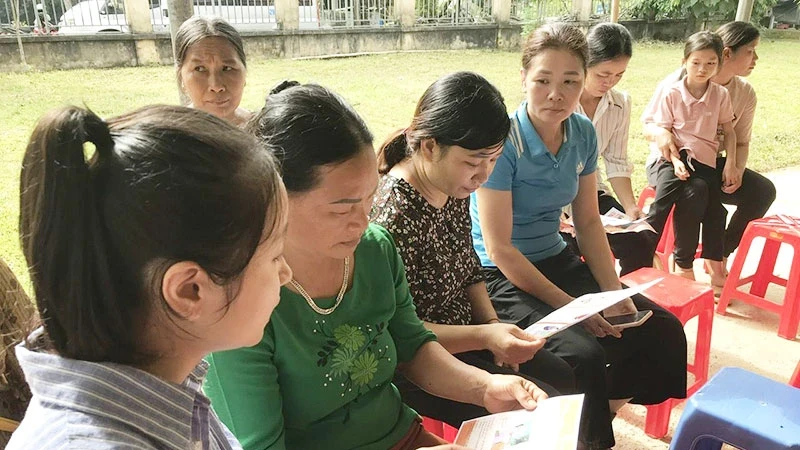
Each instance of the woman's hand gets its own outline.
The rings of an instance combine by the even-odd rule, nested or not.
[[[632,219],[635,220],[646,217],[646,215],[636,204],[632,204],[625,208],[625,214]]]
[[[742,181],[742,177],[744,170],[739,170],[731,160],[727,160],[723,169],[722,178],[722,191],[729,194],[735,192],[741,185]]]
[[[494,323],[481,326],[486,344],[486,348],[494,354],[496,364],[501,365],[505,364],[517,371],[520,364],[532,359],[537,351],[543,347],[545,341],[527,333],[516,325],[499,323]]]
[[[675,176],[679,179],[683,181],[687,180],[690,176],[690,174],[682,161],[673,159],[674,172]]]
[[[528,410],[532,410],[536,408],[538,402],[548,398],[547,394],[532,382],[521,377],[509,375],[488,375],[483,398],[483,405],[489,412],[494,413],[509,411],[523,408]]]
[[[617,338],[621,338],[621,333],[610,324],[599,314],[595,314],[581,321],[581,325],[591,334],[599,338],[608,336],[612,336]]]
[[[657,146],[661,152],[664,159],[670,161],[673,156],[677,156],[679,153],[677,140],[671,130],[660,128],[660,130],[655,134],[654,139]]]

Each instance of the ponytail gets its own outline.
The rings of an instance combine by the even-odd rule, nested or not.
[[[21,243],[28,264],[40,315],[45,329],[43,345],[70,359],[140,365],[153,360],[158,350],[143,338],[147,329],[170,320],[180,316],[170,308],[162,293],[163,276],[170,266],[180,261],[194,261],[220,286],[230,287],[228,301],[236,299],[237,283],[264,236],[270,236],[279,223],[281,184],[274,159],[249,135],[218,118],[198,110],[173,106],[149,106],[105,122],[87,109],[72,107],[59,108],[43,117],[35,127],[25,153],[21,175],[20,210]],[[94,155],[85,156],[86,142],[94,144]]]
[[[409,148],[406,133],[407,129],[398,129],[387,138],[380,148],[377,155],[378,163],[378,170],[381,175],[387,174],[394,166],[402,161],[409,156]]]
[[[122,310],[129,303],[116,302],[119,296],[110,269],[111,263],[105,241],[105,231],[99,215],[98,193],[93,181],[95,176],[89,167],[101,168],[110,155],[114,145],[108,126],[91,111],[75,107],[67,107],[50,112],[40,120],[33,132],[24,157],[21,176],[20,230],[22,247],[31,272],[31,277],[42,321],[51,344],[58,353],[70,357],[80,354],[83,359],[96,360],[116,341],[123,351],[133,352],[135,342],[121,337],[134,335],[126,331],[133,325]],[[95,154],[87,161],[84,151],[86,142],[94,144]],[[87,356],[86,349],[97,349]]]

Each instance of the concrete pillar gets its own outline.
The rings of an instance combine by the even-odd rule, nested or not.
[[[510,23],[511,5],[511,0],[492,0],[492,15],[495,23],[503,25]]]
[[[148,0],[124,0],[125,15],[129,26],[132,33],[152,33],[153,29],[150,11],[150,4]]]
[[[617,23],[619,22],[620,10],[620,0],[611,0],[611,8],[610,21],[613,23]]]
[[[177,32],[181,25],[193,15],[193,0],[169,0],[168,5],[168,13],[169,19],[171,40],[173,49],[173,59],[175,55],[175,40]]]
[[[150,11],[150,2],[147,0],[124,0],[125,14],[130,29],[133,34],[149,34],[153,32],[153,28]],[[137,65],[153,65],[161,63],[155,40],[150,39],[136,39],[135,45]]]
[[[588,21],[592,12],[592,0],[573,0],[572,4],[573,6],[573,13],[576,14],[578,21]]]
[[[275,0],[275,13],[278,29],[285,30],[295,30],[299,29],[299,0]]]
[[[412,27],[415,25],[416,21],[415,0],[395,0],[395,13],[397,22],[403,27]]]
[[[754,0],[739,0],[737,10],[736,16],[735,20],[749,22],[751,19],[752,12],[754,4]]]

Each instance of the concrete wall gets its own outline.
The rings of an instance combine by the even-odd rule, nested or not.
[[[247,55],[252,60],[275,58],[289,58],[390,51],[458,49],[472,49],[476,48],[518,50],[522,40],[522,26],[518,24],[486,24],[448,27],[421,27],[314,30],[288,30],[263,33],[243,33]],[[114,33],[89,36],[26,36],[22,39],[28,65],[35,70],[118,67],[154,64],[172,65],[171,45],[168,34],[120,34]],[[635,39],[650,39],[674,41],[682,40],[696,29],[715,29],[720,23],[702,23],[692,27],[684,21],[670,20],[661,22],[631,21],[622,22],[631,32]],[[0,36],[0,71],[25,70],[20,61],[16,38],[12,36]],[[796,38],[797,33],[786,33],[788,38]],[[581,21],[580,26],[587,27],[592,23]]]
[[[404,29],[398,28],[323,30],[292,30],[263,33],[242,33],[248,57],[253,60],[269,58],[288,58],[385,51],[497,48],[499,40],[504,48],[518,47],[520,30],[517,26],[480,25]],[[168,34],[154,34],[136,35],[115,33],[89,36],[26,36],[22,38],[26,59],[29,67],[38,70],[117,67],[157,64],[172,64],[171,46]],[[0,40],[0,70],[5,71],[23,70],[15,36],[2,36]]]

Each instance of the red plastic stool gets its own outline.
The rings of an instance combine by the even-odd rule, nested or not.
[[[655,256],[659,258],[661,269],[665,272],[670,272],[670,257],[673,253],[675,244],[675,240],[673,220],[674,206],[673,206],[666,221],[659,241],[655,251]],[[655,197],[655,188],[651,186],[647,186],[641,193],[638,200],[638,207],[643,211],[645,206],[649,205]],[[699,258],[702,252],[702,243],[700,243],[695,254],[695,258]]]
[[[797,388],[800,388],[800,362],[798,362],[798,364],[789,382],[790,385]]]
[[[458,431],[459,430],[444,422],[433,419],[428,417],[422,416],[422,424],[425,429],[431,433],[451,443],[455,441]]]
[[[800,323],[800,262],[800,218],[782,215],[775,215],[752,221],[747,226],[719,301],[717,312],[724,315],[731,300],[736,299],[779,314],[780,318],[778,333],[780,337],[791,340],[795,340]],[[765,243],[756,272],[750,276],[742,277],[742,269],[755,237],[764,237]],[[773,274],[777,257],[782,243],[792,246],[794,251],[788,280]],[[774,283],[785,287],[786,289],[782,305],[766,300],[765,295],[769,283]],[[752,282],[749,293],[741,291],[738,288]]]
[[[694,359],[692,363],[687,364],[687,371],[694,375],[694,383],[687,388],[687,397],[695,393],[708,379],[711,339],[714,311],[714,299],[713,290],[707,285],[695,282],[651,268],[642,268],[620,278],[621,282],[630,287],[642,284],[663,277],[663,280],[647,290],[643,295],[673,314],[685,325],[692,318],[698,316],[698,324]],[[647,413],[645,425],[645,434],[655,438],[661,438],[667,435],[671,409],[683,400],[669,399],[659,404],[647,406]]]

